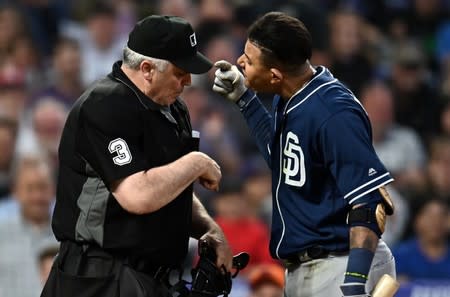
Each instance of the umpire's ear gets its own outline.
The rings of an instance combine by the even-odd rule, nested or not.
[[[141,62],[140,66],[140,70],[141,70],[143,74],[145,79],[150,80],[153,74],[155,66],[152,62],[144,60],[144,61]]]
[[[271,68],[270,70],[271,74],[271,81],[269,81],[273,84],[279,84],[283,79],[283,75],[281,71],[279,69],[275,68]]]

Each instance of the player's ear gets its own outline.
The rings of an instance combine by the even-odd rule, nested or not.
[[[155,66],[152,62],[144,60],[145,61],[142,61],[140,65],[140,69],[142,72],[146,80],[151,80],[154,72],[155,70]]]
[[[272,68],[270,69],[271,75],[271,81],[269,81],[273,84],[277,84],[281,82],[283,78],[283,75],[281,71],[276,68]]]

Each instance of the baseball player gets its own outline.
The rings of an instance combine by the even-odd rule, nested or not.
[[[368,296],[380,276],[386,273],[395,276],[395,264],[390,250],[380,238],[385,226],[385,216],[393,213],[393,205],[384,186],[394,180],[375,154],[371,141],[371,127],[366,112],[353,94],[323,66],[312,67],[309,62],[311,55],[311,37],[303,23],[297,19],[279,12],[271,12],[261,17],[250,27],[243,55],[237,60],[244,74],[235,66],[225,61],[216,62],[217,69],[213,89],[238,105],[245,118],[259,149],[272,171],[273,213],[270,247],[271,256],[285,261],[287,268],[285,295],[292,297]],[[272,115],[263,106],[255,92],[275,93]]]

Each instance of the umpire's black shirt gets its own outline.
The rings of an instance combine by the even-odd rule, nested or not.
[[[143,94],[127,77],[120,68],[122,62],[116,62],[109,76],[97,82],[82,94],[73,107],[66,122],[59,149],[59,172],[56,202],[52,224],[53,230],[58,240],[68,240],[83,243],[93,243],[109,251],[143,256],[156,265],[178,265],[187,253],[191,222],[192,200],[192,185],[169,204],[155,212],[142,215],[131,214],[121,207],[111,193],[109,187],[112,182],[140,171],[167,164],[196,149],[196,144],[191,137],[191,126],[188,112],[184,103],[179,99],[168,108],[162,107]]]

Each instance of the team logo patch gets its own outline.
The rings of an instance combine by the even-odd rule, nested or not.
[[[193,34],[189,36],[191,46],[193,47],[196,46],[197,42],[195,33],[193,33]]]
[[[290,131],[287,135],[285,146],[283,150],[282,163],[282,168],[285,178],[285,183],[292,186],[301,187],[305,184],[306,179],[304,155],[300,145],[299,139],[297,135]]]
[[[127,144],[123,139],[119,138],[118,138],[111,141],[108,146],[108,149],[110,153],[115,155],[112,159],[114,163],[115,164],[121,166],[125,165],[130,163],[132,159],[132,156]]]

